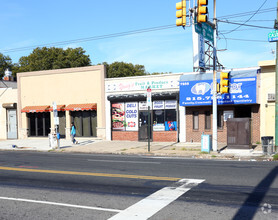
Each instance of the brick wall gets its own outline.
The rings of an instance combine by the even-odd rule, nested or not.
[[[177,142],[177,131],[157,131],[153,132],[153,141],[156,142]]]
[[[134,141],[138,141],[138,132],[136,131],[112,131],[112,140],[125,140]]]
[[[154,132],[153,133],[153,142],[177,142],[177,131],[156,131]],[[138,141],[138,132],[136,131],[113,131],[112,134],[112,140],[123,140],[134,141]]]
[[[260,137],[260,109],[259,105],[254,105],[252,108],[252,123],[251,121],[252,125],[251,127],[252,135],[252,143],[261,142]]]
[[[187,107],[186,110],[186,142],[201,142],[201,137],[202,133],[212,135],[213,118],[212,111],[212,107],[206,107]],[[257,143],[255,142],[260,141],[260,110],[259,105],[253,105],[250,107],[251,111],[251,131],[252,143]],[[223,127],[218,129],[218,142],[221,143],[227,143],[227,124],[228,123],[224,122],[223,117],[222,118]],[[199,114],[199,129],[195,130],[193,130],[193,112],[198,110]],[[205,111],[210,111],[211,113],[211,129],[205,129]],[[236,114],[237,106],[218,106],[218,110],[221,111],[233,110],[235,115]]]

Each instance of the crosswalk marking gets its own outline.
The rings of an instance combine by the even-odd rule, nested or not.
[[[165,187],[133,205],[121,212],[113,216],[108,220],[123,220],[127,219],[132,220],[136,220],[140,219],[141,220],[148,219],[160,210],[165,207],[195,186],[196,186],[206,180],[198,179],[181,179],[171,187]]]
[[[87,206],[76,205],[63,203],[52,202],[46,201],[34,200],[18,198],[4,197],[0,197],[0,200],[7,200],[16,201],[25,202],[41,204],[53,205],[60,206],[70,207],[77,208],[87,209],[103,211],[112,212],[121,212],[122,210],[106,208],[95,207]]]

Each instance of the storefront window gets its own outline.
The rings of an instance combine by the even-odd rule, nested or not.
[[[48,135],[50,132],[50,113],[48,112],[44,112],[40,113],[28,113],[27,115],[29,122],[29,136],[48,136]]]
[[[217,125],[218,129],[223,129],[223,111],[221,110],[220,109],[217,113]]]
[[[143,112],[143,113],[148,111],[147,102],[140,101],[142,102],[132,102],[112,103],[111,108],[112,131],[138,131],[143,127],[139,125],[146,123],[139,120],[139,114]],[[177,104],[177,100],[154,100],[150,108],[151,118],[151,122],[153,131],[173,131],[177,130],[176,112]]]
[[[112,129],[116,131],[125,131],[125,108],[124,103],[115,103],[113,104],[112,105]]]
[[[176,114],[176,109],[165,109],[165,128],[166,132],[167,130],[171,131],[173,130],[177,130]]]
[[[79,137],[87,137],[96,136],[96,126],[97,128],[96,119],[96,112],[95,110],[89,111],[71,111],[71,117],[72,117],[71,121],[74,122],[74,123],[76,127],[76,136]]]
[[[153,110],[153,131],[163,131],[165,130],[164,119],[164,109],[162,110]]]
[[[198,130],[199,128],[199,112],[198,111],[194,111],[193,114],[193,130]]]
[[[205,111],[205,129],[211,129],[211,112],[209,111]]]

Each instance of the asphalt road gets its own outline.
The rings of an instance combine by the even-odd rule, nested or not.
[[[103,219],[155,219],[159,220],[178,219],[278,219],[278,162],[228,161],[149,157],[114,155],[105,155],[83,154],[22,152],[16,151],[0,151],[0,219]]]

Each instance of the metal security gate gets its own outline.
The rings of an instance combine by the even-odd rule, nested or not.
[[[17,139],[17,118],[16,109],[7,109],[7,138],[10,139]]]
[[[251,140],[251,119],[249,118],[228,118],[227,123],[227,147],[230,149],[249,149],[252,147]]]

